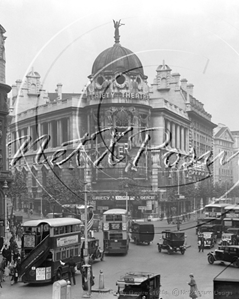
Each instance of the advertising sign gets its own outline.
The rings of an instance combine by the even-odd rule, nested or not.
[[[57,238],[57,247],[60,247],[72,244],[78,243],[78,235],[74,235],[72,236],[65,237],[59,238]]]

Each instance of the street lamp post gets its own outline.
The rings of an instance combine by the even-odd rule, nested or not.
[[[85,211],[85,228],[84,232],[85,238],[85,249],[84,258],[85,264],[84,266],[86,270],[87,286],[87,292],[84,296],[84,298],[90,298],[91,294],[91,266],[89,263],[88,243],[88,239],[87,220],[87,191],[86,172],[86,168],[84,171],[85,178],[84,187],[84,193]]]
[[[8,238],[7,228],[8,220],[8,210],[7,195],[8,185],[6,180],[5,179],[3,187],[4,197],[4,220],[5,218],[4,231],[5,243],[7,242]]]

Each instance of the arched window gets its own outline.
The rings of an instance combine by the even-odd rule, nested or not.
[[[30,87],[30,91],[28,92],[32,93],[36,93],[36,86],[33,82]]]

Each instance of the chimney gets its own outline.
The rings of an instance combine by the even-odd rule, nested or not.
[[[192,97],[193,95],[193,89],[194,85],[192,84],[188,84],[187,87],[187,91]]]
[[[19,78],[16,82],[17,89],[17,93],[18,93],[22,82]]]
[[[171,84],[174,90],[179,90],[179,86],[180,74],[178,73],[172,73],[171,76],[172,76],[171,79]]]
[[[187,80],[186,79],[182,79],[181,82],[181,88],[185,91],[187,91]]]
[[[62,100],[62,85],[63,84],[59,83],[57,84],[57,88],[58,100]]]
[[[12,85],[12,97],[16,97],[18,92],[17,87],[17,85]]]

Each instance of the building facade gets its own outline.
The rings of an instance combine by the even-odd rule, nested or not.
[[[7,170],[6,157],[6,134],[8,123],[8,103],[7,105],[8,94],[12,88],[6,84],[5,79],[5,66],[6,62],[5,53],[5,41],[6,37],[4,35],[6,31],[0,24],[0,236],[5,236],[6,229],[5,231],[7,216],[8,198],[6,194],[6,191],[11,181],[11,173]]]
[[[187,168],[183,168],[183,164],[190,160],[190,151],[193,146],[198,156],[208,150],[212,150],[212,131],[215,126],[211,121],[211,115],[204,110],[203,104],[193,96],[193,84],[188,84],[186,79],[180,80],[179,73],[171,73],[170,67],[163,62],[156,70],[156,76],[153,83],[149,85],[140,59],[130,50],[120,45],[118,28],[116,28],[114,45],[100,53],[94,61],[89,79],[89,83],[80,94],[62,94],[62,85],[57,84],[57,93],[46,93],[41,85],[39,74],[33,70],[28,74],[24,83],[18,80],[13,87],[10,134],[9,159],[14,170],[24,171],[29,189],[29,197],[25,204],[20,202],[17,208],[22,209],[24,205],[42,211],[41,193],[46,179],[46,175],[56,164],[60,169],[62,178],[69,176],[70,169],[74,168],[79,170],[79,180],[87,184],[88,199],[99,213],[110,208],[128,206],[133,217],[141,217],[145,214],[171,214],[173,206],[178,213],[186,213],[192,209],[191,199],[185,199],[179,188],[190,180],[195,184],[195,176],[201,178],[206,172],[202,166],[194,166],[189,174]],[[51,138],[41,158],[48,159],[43,163],[36,159],[39,148],[38,141],[19,159],[12,160],[23,141],[13,142],[24,136],[30,136],[33,142],[42,135],[49,135]],[[167,192],[172,186],[177,187],[177,197],[174,204],[168,201]],[[180,155],[180,161],[174,163]],[[180,205],[176,200],[181,198]]]
[[[234,154],[238,153],[237,154],[235,158],[232,162],[233,168],[233,183],[235,183],[239,181],[239,165],[238,161],[239,147],[239,131],[231,131],[231,133],[234,139],[233,150]]]
[[[218,126],[214,129],[214,133],[213,140],[214,140],[213,147],[214,157],[215,157],[224,151],[226,155],[226,159],[231,157],[234,153],[234,146],[235,140],[230,130],[226,125],[222,124],[218,124]],[[214,163],[214,173],[213,175],[214,183],[227,183],[231,186],[233,182],[233,163],[235,159],[229,161],[228,163],[224,164],[221,163],[221,159],[216,159]]]

